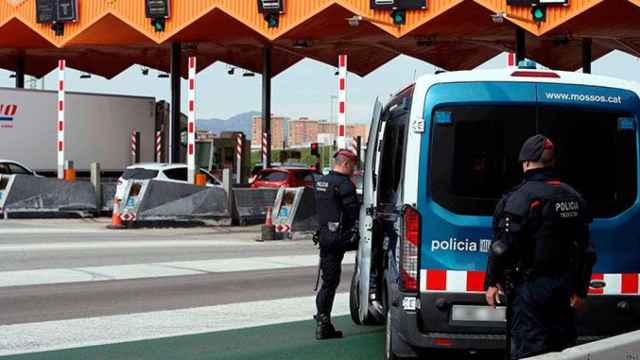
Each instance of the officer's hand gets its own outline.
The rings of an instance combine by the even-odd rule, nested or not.
[[[497,304],[501,304],[500,297],[499,299],[500,293],[500,289],[497,287],[489,287],[485,295],[487,303],[494,308],[495,308]]]
[[[576,311],[580,311],[584,309],[585,303],[585,299],[580,296],[576,294],[573,294],[570,300],[570,303],[571,307],[575,309]]]

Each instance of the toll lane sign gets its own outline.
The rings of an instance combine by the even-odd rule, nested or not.
[[[168,18],[170,15],[169,4],[169,0],[146,0],[146,16],[153,19]]]
[[[77,0],[36,0],[36,22],[41,23],[71,22],[77,20]]]

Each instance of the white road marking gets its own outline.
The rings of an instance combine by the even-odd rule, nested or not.
[[[196,334],[276,324],[310,319],[315,309],[315,297],[301,297],[230,304],[175,310],[56,321],[0,326],[0,356],[57,350],[134,341]],[[348,314],[348,294],[342,293],[336,296],[333,314],[339,316]],[[313,335],[313,329],[309,328],[309,336]]]
[[[82,228],[54,228],[49,227],[45,228],[20,228],[0,229],[0,235],[18,235],[25,234],[23,235],[42,234],[87,234],[104,233],[113,232],[113,230],[102,229]]]
[[[87,267],[73,268],[45,269],[0,272],[0,288],[14,286],[27,286],[117,280],[145,279],[214,273],[283,269],[311,266],[316,266],[318,262],[318,255],[293,255],[291,256],[252,257],[230,259],[222,259],[140,264]],[[342,264],[349,265],[355,263],[355,252],[347,253]]]
[[[262,244],[254,241],[230,239],[232,240],[186,240],[153,240],[109,241],[62,242],[48,243],[7,244],[0,246],[0,252],[22,252],[45,251],[75,250],[98,249],[128,249],[137,248],[194,247],[217,246],[250,246]]]

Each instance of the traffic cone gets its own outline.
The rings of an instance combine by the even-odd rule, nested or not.
[[[115,230],[120,229],[124,229],[125,227],[122,221],[120,211],[120,203],[118,199],[114,199],[113,203],[112,222],[111,224],[106,227],[109,229],[113,229]]]
[[[272,216],[272,209],[270,206],[267,210],[266,219],[265,223],[262,227],[262,234],[261,241],[271,241],[276,239],[276,235],[275,226],[273,225]]]
[[[273,225],[272,218],[272,208],[270,207],[267,208],[266,220],[265,225],[271,226]]]

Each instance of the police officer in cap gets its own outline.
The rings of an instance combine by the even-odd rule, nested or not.
[[[322,276],[322,285],[317,294],[316,302],[317,310],[315,317],[317,322],[316,339],[342,338],[342,332],[335,329],[331,322],[331,313],[336,290],[340,281],[342,260],[346,251],[357,249],[357,233],[356,224],[359,214],[360,205],[356,192],[356,188],[351,179],[358,161],[357,155],[348,150],[340,150],[334,156],[334,163],[333,170],[327,175],[319,179],[316,183],[316,203],[319,228],[320,262],[320,269]]]
[[[525,179],[514,191],[504,196],[497,206],[494,218],[494,237],[488,262],[486,278],[486,299],[489,305],[494,306],[501,303],[501,295],[506,291],[508,298],[508,324],[512,340],[506,347],[511,350],[511,359],[518,359],[552,351],[560,351],[575,343],[577,336],[574,314],[575,310],[581,308],[587,294],[592,268],[595,262],[595,252],[589,240],[589,226],[591,220],[586,203],[580,194],[570,186],[560,181],[553,169],[556,158],[556,150],[552,141],[541,135],[536,135],[525,141],[519,156]]]

